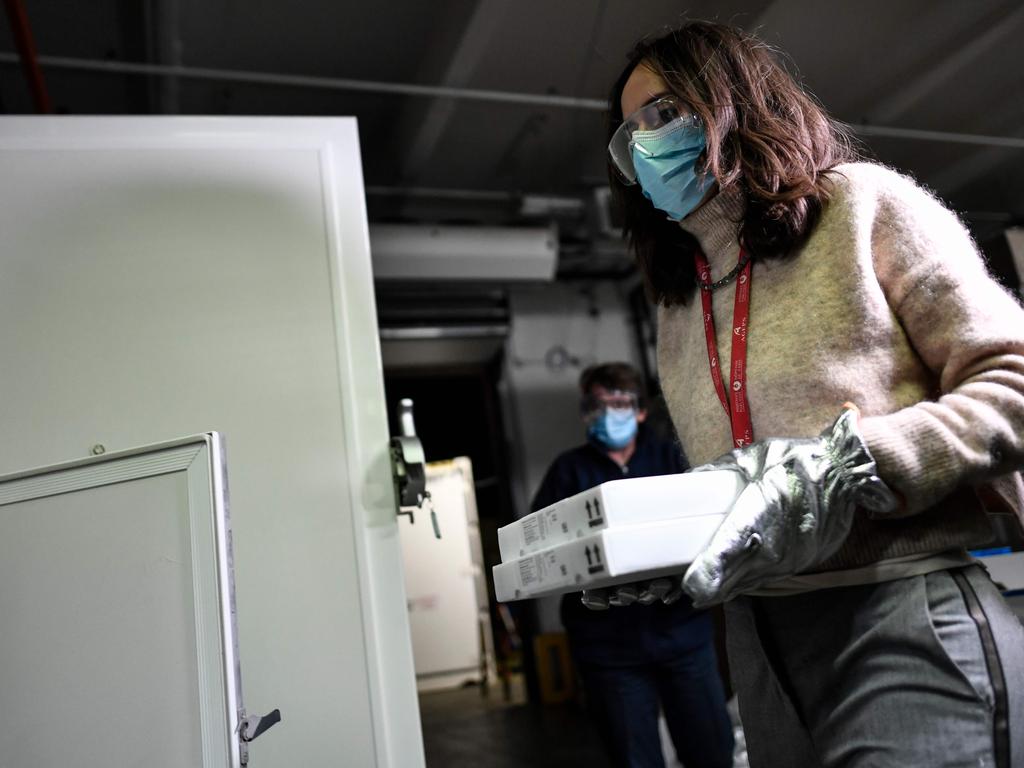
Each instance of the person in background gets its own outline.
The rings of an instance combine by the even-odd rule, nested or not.
[[[881,164],[862,161],[846,130],[789,74],[769,46],[738,28],[694,21],[635,47],[610,96],[609,157],[631,242],[658,310],[658,365],[665,398],[683,449],[698,468],[735,471],[743,487],[720,528],[681,579],[698,606],[725,602],[730,669],[753,768],[1024,767],[1024,630],[970,550],[992,539],[987,512],[1024,513],[1024,309],[990,276],[970,235],[957,216],[913,180]],[[608,596],[594,593],[587,604],[615,604]]]
[[[648,597],[621,610],[596,612],[581,606],[579,593],[562,597],[561,614],[593,721],[604,739],[614,766],[633,768],[664,768],[659,735],[659,711],[663,711],[678,758],[688,768],[727,768],[732,765],[733,733],[715,655],[712,620],[708,613],[696,609],[679,590],[664,603]],[[549,468],[530,506],[535,511],[609,480],[679,473],[689,468],[675,443],[659,439],[645,428],[645,397],[639,373],[626,363],[610,363],[589,367],[580,374],[581,412],[587,431],[587,442],[558,456]],[[623,603],[633,602],[626,593],[620,596]]]

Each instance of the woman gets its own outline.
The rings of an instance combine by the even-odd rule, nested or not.
[[[967,231],[952,213],[909,179],[881,165],[860,162],[848,136],[778,63],[766,45],[738,30],[716,24],[693,23],[638,45],[612,93],[609,150],[630,240],[659,311],[659,366],[665,396],[685,454],[701,468],[740,472],[745,484],[724,524],[682,580],[698,605],[726,601],[730,661],[753,766],[1024,766],[1024,632],[983,570],[965,551],[992,537],[981,495],[1021,513],[1024,454],[1024,310],[990,278]],[[645,602],[666,594],[660,581],[641,594]],[[603,606],[608,595],[587,593],[585,603]],[[625,590],[610,597],[613,604],[631,599]]]

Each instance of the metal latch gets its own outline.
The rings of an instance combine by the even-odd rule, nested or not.
[[[390,439],[390,451],[399,515],[408,515],[411,523],[415,523],[414,511],[429,508],[435,536],[440,540],[441,536],[436,514],[426,484],[425,467],[426,461],[421,442],[416,435],[413,417],[413,400],[404,397],[399,403],[397,410],[397,417],[400,435]]]
[[[239,712],[238,734],[240,751],[240,762],[242,766],[247,766],[249,756],[248,745],[259,736],[271,727],[281,721],[280,709],[275,709],[264,716],[246,715],[245,710]]]

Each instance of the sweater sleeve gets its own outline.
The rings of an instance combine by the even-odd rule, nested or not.
[[[953,213],[909,180],[887,170],[876,199],[871,240],[875,271],[890,307],[922,362],[934,373],[937,385],[936,397],[892,413],[867,416],[861,421],[865,441],[878,462],[880,475],[903,495],[906,502],[902,514],[921,512],[962,485],[977,485],[1024,467],[1024,309],[990,277],[970,236]]]

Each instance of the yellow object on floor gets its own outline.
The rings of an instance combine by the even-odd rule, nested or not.
[[[567,635],[561,632],[539,634],[534,639],[534,648],[541,699],[544,704],[558,704],[571,700],[574,694],[574,676]]]

